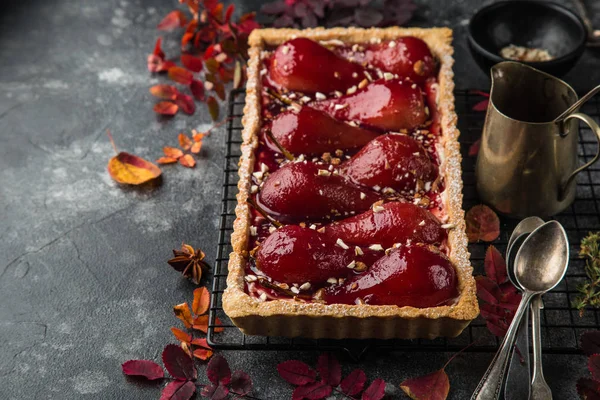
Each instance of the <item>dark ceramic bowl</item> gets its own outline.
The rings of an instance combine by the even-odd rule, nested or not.
[[[555,58],[549,61],[541,62],[525,62],[523,63],[556,76],[561,76],[567,73],[577,62],[584,50],[586,39],[586,31],[584,23],[575,13],[556,3],[541,1],[501,1],[482,8],[471,18],[468,31],[468,40],[472,55],[484,72],[489,76],[489,69],[496,63],[507,60],[500,56],[500,50],[506,46],[512,44],[520,46],[546,49]]]

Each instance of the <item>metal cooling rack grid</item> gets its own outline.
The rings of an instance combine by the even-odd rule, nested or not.
[[[370,349],[409,351],[435,351],[439,352],[456,351],[477,340],[468,350],[478,352],[496,352],[500,340],[489,333],[481,316],[472,322],[459,337],[428,340],[315,340],[298,338],[294,339],[275,337],[246,336],[236,328],[222,310],[221,296],[226,286],[228,256],[231,251],[230,239],[235,213],[237,186],[237,165],[240,155],[241,133],[241,120],[244,104],[244,90],[233,90],[229,96],[228,113],[230,118],[227,125],[222,207],[217,256],[215,261],[209,322],[208,341],[211,346],[218,349],[241,350],[332,350],[344,351],[357,360]],[[578,258],[579,242],[590,231],[600,229],[600,163],[581,173],[578,179],[576,202],[568,209],[554,218],[566,228],[571,245],[571,263],[565,279],[557,288],[544,296],[545,307],[542,313],[542,337],[545,353],[564,354],[576,354],[580,352],[578,338],[584,331],[600,329],[600,322],[597,310],[586,310],[582,318],[571,305],[578,284],[585,279],[584,261]],[[482,100],[481,96],[463,90],[455,92],[457,113],[459,117],[461,151],[463,158],[464,210],[479,203],[476,192],[474,170],[476,158],[468,156],[468,149],[480,136],[485,113],[472,111],[473,105]],[[580,126],[579,156],[582,162],[588,162],[595,153],[597,144],[593,133],[586,127]],[[503,254],[510,234],[518,221],[501,217],[501,237],[493,243]],[[471,259],[476,274],[481,273],[487,244],[470,244]],[[598,120],[600,116],[600,100],[596,97],[584,105],[582,111]],[[216,333],[214,321],[217,315],[222,322],[223,332]]]

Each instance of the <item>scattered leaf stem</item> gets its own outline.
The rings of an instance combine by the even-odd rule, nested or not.
[[[274,136],[271,130],[270,129],[266,129],[266,133],[269,138],[276,146],[284,156],[284,157],[290,161],[292,161],[295,159],[293,155],[282,145],[279,142]]]
[[[272,217],[260,206],[255,202],[255,200],[250,197],[248,197],[246,201],[249,204],[254,208],[266,219],[273,225],[277,228],[279,228],[283,225],[281,223]]]

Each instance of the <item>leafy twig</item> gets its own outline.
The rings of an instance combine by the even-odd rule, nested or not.
[[[590,306],[596,308],[600,308],[600,232],[590,233],[581,242],[579,257],[586,258],[585,272],[589,282],[580,284],[577,290],[579,294],[573,302],[573,306],[579,310],[580,317],[583,315],[585,306]]]

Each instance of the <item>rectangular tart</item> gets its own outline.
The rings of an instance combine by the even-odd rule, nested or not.
[[[448,337],[456,337],[479,313],[475,285],[469,258],[462,200],[461,159],[458,140],[459,132],[456,127],[457,118],[454,105],[452,30],[445,28],[403,28],[394,27],[382,29],[345,28],[296,30],[292,29],[262,29],[253,31],[249,39],[248,78],[244,113],[237,203],[234,230],[231,237],[233,251],[229,257],[227,287],[223,295],[223,308],[234,324],[245,334],[252,335],[340,339],[355,338],[401,339]],[[262,59],[263,53],[295,37],[304,37],[323,43],[334,41],[349,45],[396,39],[405,36],[413,36],[424,40],[439,64],[437,79],[438,88],[436,102],[440,117],[440,133],[437,144],[439,172],[445,183],[439,199],[444,210],[443,222],[448,229],[446,254],[454,266],[458,282],[458,296],[453,304],[419,309],[411,306],[354,304],[324,304],[320,302],[305,302],[292,299],[274,299],[266,301],[248,293],[245,278],[250,249],[251,221],[251,209],[247,202],[251,192],[252,176],[261,127]]]

